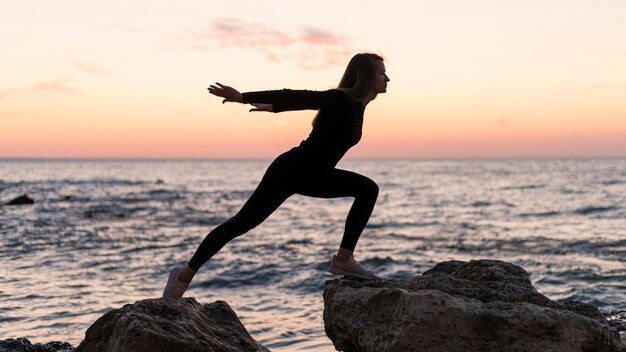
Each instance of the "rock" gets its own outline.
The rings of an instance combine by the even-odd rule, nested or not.
[[[18,338],[16,339],[9,339],[0,341],[0,352],[73,352],[74,348],[69,343],[65,342],[59,342],[55,341],[44,344],[37,343],[33,345],[28,339],[24,338]]]
[[[418,351],[440,352],[496,351],[519,352],[543,351],[560,352],[621,352],[619,332],[611,329],[606,319],[595,306],[579,302],[570,302],[560,305],[537,292],[524,269],[506,262],[491,260],[474,260],[469,262],[453,261],[441,263],[424,273],[406,281],[386,280],[363,280],[343,278],[326,281],[324,292],[324,320],[326,333],[337,350],[348,352],[401,352]]]
[[[605,314],[612,328],[619,331],[626,331],[626,310],[613,310]]]
[[[217,352],[270,351],[255,341],[249,334],[234,312],[226,302],[220,301],[202,305],[192,298],[183,298],[179,311],[172,310],[163,305],[159,299],[147,299],[110,311],[98,319],[86,332],[84,341],[77,347],[76,352],[152,352],[156,351],[179,352]]]
[[[34,200],[29,197],[27,197],[29,196],[25,194],[23,195],[18,197],[14,199],[7,203],[5,204],[8,205],[23,205],[34,204]]]

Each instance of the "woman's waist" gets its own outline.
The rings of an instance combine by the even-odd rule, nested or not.
[[[299,170],[310,172],[316,171],[321,172],[327,171],[334,168],[339,161],[343,156],[347,150],[342,148],[321,148],[305,141],[304,141],[299,145],[285,152],[276,158],[275,162],[280,164],[285,167],[296,168]]]

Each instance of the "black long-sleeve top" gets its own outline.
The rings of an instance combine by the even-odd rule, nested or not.
[[[272,104],[274,112],[312,109],[318,111],[314,126],[307,139],[303,141],[300,145],[292,150],[308,167],[321,168],[320,171],[334,167],[350,148],[358,143],[362,135],[362,130],[364,107],[361,102],[344,92],[336,89],[324,91],[294,90],[284,89],[283,90],[263,91],[242,93],[243,103],[263,103]]]

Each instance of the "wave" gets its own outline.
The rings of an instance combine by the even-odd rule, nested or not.
[[[626,331],[626,310],[612,310],[604,314],[607,319],[608,320],[610,325],[615,329],[619,331]]]
[[[600,207],[596,206],[590,206],[586,207],[583,207],[570,212],[570,214],[581,215],[590,215],[612,211],[621,209],[619,208],[621,207],[613,206]],[[563,215],[565,215],[565,213],[557,211],[545,211],[547,212],[529,213],[523,213],[518,215],[521,217],[538,217],[542,218],[549,217],[553,217]]]
[[[138,181],[122,179],[112,178],[96,178],[92,179],[72,179],[50,180],[44,180],[39,183],[50,184],[56,187],[65,185],[70,186],[83,186],[87,185],[102,186],[133,186],[157,183],[156,181],[154,182]]]
[[[471,204],[472,207],[487,207],[492,205],[492,203],[487,201],[476,201]]]
[[[389,221],[387,222],[383,222],[375,223],[371,222],[367,224],[367,228],[371,229],[390,228],[405,228],[422,227],[437,226],[443,224],[437,221],[425,222],[397,222]]]
[[[148,192],[150,199],[167,200],[168,200],[180,199],[185,198],[178,193],[178,192],[170,190],[164,189],[155,189],[157,190],[152,190]]]
[[[469,206],[477,208],[494,206],[499,205],[503,205],[507,207],[515,207],[515,205],[504,201],[493,202],[485,201],[476,201],[472,203]]]
[[[517,215],[524,218],[531,217],[538,217],[542,218],[558,216],[562,215],[562,213],[557,211],[546,211],[548,212],[530,213],[524,213]]]
[[[129,193],[126,197],[120,198],[115,198],[111,201],[117,201],[128,204],[137,203],[156,201],[173,201],[185,199],[186,198],[176,191],[158,189],[142,193]]]
[[[268,268],[258,268],[258,270],[240,271],[229,270],[229,273],[223,273],[214,277],[207,281],[202,282],[198,286],[203,288],[220,289],[232,289],[245,287],[276,284],[283,280],[283,276],[276,270]]]
[[[592,214],[605,212],[609,211],[618,210],[619,208],[620,207],[613,206],[601,207],[590,206],[586,207],[580,208],[573,212],[574,214],[583,215],[588,215]]]
[[[511,186],[500,188],[500,190],[524,190],[535,189],[544,188],[545,186],[544,184],[540,184],[534,185],[535,184],[531,185],[513,186]]]
[[[87,219],[105,220],[120,219],[128,218],[132,212],[127,209],[114,205],[92,205],[87,209],[83,211],[83,216]]]
[[[389,256],[383,257],[382,257],[374,256],[376,257],[366,258],[360,262],[366,266],[375,268],[378,267],[382,267],[386,265],[396,263],[396,261],[390,257]]]
[[[601,181],[598,183],[605,186],[616,185],[625,184],[626,182],[625,180],[618,180],[612,179],[614,180],[607,180]]]

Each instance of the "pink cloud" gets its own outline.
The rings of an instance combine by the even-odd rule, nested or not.
[[[68,94],[75,94],[79,92],[72,87],[69,86],[64,83],[63,84],[63,80],[56,80],[54,81],[45,81],[37,84],[27,89],[28,91],[35,92],[52,92]]]
[[[254,50],[263,53],[268,60],[276,62],[287,61],[294,61],[305,69],[321,69],[338,64],[345,64],[351,55],[350,42],[346,37],[335,34],[328,30],[309,26],[293,31],[285,31],[266,24],[254,23],[233,19],[219,19],[208,24],[205,29],[198,31],[190,31],[185,33],[182,46],[194,49],[209,49],[214,50],[224,48],[233,47]]]
[[[215,40],[226,46],[232,46],[248,48],[264,48],[277,46],[280,47],[286,47],[293,44],[295,41],[286,34],[274,29],[269,26],[255,23],[247,23],[236,20],[219,20],[211,23],[205,34],[205,38]]]
[[[26,88],[22,88],[4,89],[0,90],[0,99],[4,99],[26,97],[34,94],[51,93],[66,94],[75,95],[80,94],[80,91],[65,83],[65,80],[53,80],[51,81],[44,81]]]
[[[302,33],[300,39],[302,42],[314,45],[331,46],[343,46],[348,44],[347,38],[340,36],[336,35],[329,31],[313,27],[306,27],[302,29]]]
[[[129,25],[123,24],[114,24],[110,25],[100,25],[99,27],[109,30],[112,30],[121,32],[129,34],[143,34],[152,32],[151,30],[145,29],[140,28]]]
[[[68,60],[67,62],[72,65],[76,67],[82,71],[89,74],[100,75],[107,75],[111,73],[110,71],[104,68],[88,62],[77,60]]]

